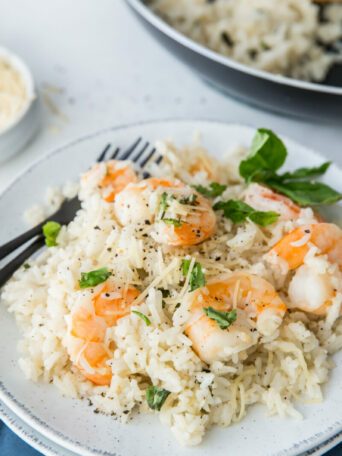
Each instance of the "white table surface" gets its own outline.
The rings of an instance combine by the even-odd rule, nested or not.
[[[110,126],[145,120],[180,117],[217,119],[232,122],[266,127],[288,136],[321,152],[328,158],[342,165],[342,118],[340,125],[321,124],[280,116],[253,108],[226,97],[205,84],[157,43],[153,39],[136,20],[123,0],[0,0],[0,43],[16,52],[26,60],[34,73],[39,90],[45,92],[66,119],[56,116],[44,102],[40,132],[31,143],[18,155],[0,166],[0,192],[19,173],[38,157],[73,139]],[[52,91],[50,86],[61,88],[59,92]]]

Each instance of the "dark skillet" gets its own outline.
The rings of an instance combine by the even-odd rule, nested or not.
[[[279,76],[255,69],[239,63],[212,51],[186,37],[167,24],[148,9],[141,0],[126,0],[144,26],[171,52],[175,54],[194,71],[217,88],[230,95],[263,108],[287,114],[342,124],[342,65],[335,65],[331,70],[323,83],[310,83]]]

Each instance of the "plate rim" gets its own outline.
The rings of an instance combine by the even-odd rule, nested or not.
[[[72,140],[65,144],[52,149],[42,156],[40,156],[14,177],[0,194],[1,201],[13,187],[18,182],[32,170],[51,157],[60,153],[64,150],[74,147],[78,144],[105,134],[121,130],[128,130],[131,128],[173,123],[184,124],[188,123],[190,129],[197,130],[199,125],[208,124],[216,125],[222,128],[227,127],[245,129],[249,131],[254,130],[259,127],[246,124],[229,123],[221,120],[197,118],[193,119],[189,118],[170,118],[127,123],[97,130],[91,133]],[[102,455],[103,456],[113,456],[113,453],[93,448],[79,442],[75,441],[63,434],[44,422],[37,416],[33,414],[25,405],[17,400],[7,389],[2,381],[0,381],[0,400],[21,420],[44,437],[62,447],[72,452],[86,456]],[[271,454],[273,456],[296,456],[305,454],[309,451],[321,446],[325,442],[337,437],[342,441],[342,421],[337,421],[330,425],[326,430],[314,435],[308,439],[298,442],[289,448],[283,449]],[[290,147],[299,147],[307,153],[316,158],[325,160],[325,157],[320,153],[290,138],[285,135],[279,134],[279,137]],[[333,163],[332,168],[342,174],[342,168]]]
[[[61,450],[65,451],[65,448],[61,447],[55,448],[47,446],[52,445],[57,447],[57,444],[43,436],[36,430],[23,421],[0,400],[0,419],[4,422],[7,427],[26,443],[38,451],[47,456],[66,456],[62,453],[60,453]],[[341,432],[324,442],[320,445],[311,449],[306,452],[301,454],[300,456],[320,456],[324,454],[328,451],[336,447],[340,443],[342,442],[342,432]],[[74,453],[70,452],[70,456],[74,456]],[[22,428],[23,424],[28,429]],[[46,442],[38,439],[43,438]]]
[[[22,420],[0,400],[0,418],[7,427],[22,440],[27,444],[36,450],[47,456],[66,456],[63,452],[67,449],[57,446],[57,444],[39,433],[38,431]],[[74,453],[70,452],[67,456],[78,456]]]
[[[127,3],[154,27],[172,39],[189,49],[225,66],[249,75],[281,85],[285,85],[293,88],[327,94],[342,96],[342,87],[334,86],[327,86],[323,84],[304,81],[284,76],[271,73],[251,67],[222,55],[200,44],[184,35],[164,21],[153,12],[140,0],[126,0]]]

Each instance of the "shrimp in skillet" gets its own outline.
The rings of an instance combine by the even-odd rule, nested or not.
[[[325,315],[331,306],[337,291],[340,291],[342,280],[341,274],[342,266],[342,230],[336,225],[329,223],[316,223],[318,224],[305,225],[298,228],[283,237],[270,251],[266,256],[266,260],[276,266],[284,266],[291,270],[295,270],[295,273],[289,285],[290,306],[304,311],[321,315]],[[328,262],[332,265],[339,265],[336,271],[330,272],[314,264],[305,264],[306,257],[312,248],[316,249],[315,255],[326,255]]]
[[[83,176],[83,180],[86,184],[91,186],[92,188],[97,187],[100,191],[103,198],[108,202],[113,202],[117,194],[123,190],[129,183],[137,182],[137,177],[135,173],[128,162],[117,160],[111,160],[109,161],[95,165],[90,171]]]
[[[132,303],[139,293],[135,288],[118,287],[108,281],[106,283],[98,285],[94,290],[93,294],[86,292],[83,293],[78,304],[66,318],[68,327],[66,339],[67,350],[71,360],[74,364],[87,379],[98,385],[109,385],[112,377],[112,369],[106,362],[113,357],[113,348],[106,343],[106,330],[116,324],[117,320],[125,316],[130,313],[130,308]]]
[[[210,280],[205,287],[196,290],[188,295],[190,316],[186,324],[186,333],[193,343],[193,348],[201,359],[207,363],[226,359],[232,355],[248,348],[256,343],[258,338],[258,333],[264,336],[271,336],[281,324],[286,310],[286,306],[270,283],[258,276],[240,271],[232,273],[226,273]],[[205,315],[203,309],[210,306],[218,311],[228,312],[235,308],[237,309],[237,320],[226,329],[222,331],[217,322]]]
[[[129,184],[122,192],[118,194],[114,204],[115,212],[120,223],[125,226],[131,223],[148,220],[149,223],[154,223],[154,230],[151,234],[157,242],[174,246],[185,246],[194,245],[202,242],[213,234],[216,222],[216,217],[210,202],[192,188],[175,179],[161,179],[151,178],[135,184]]]

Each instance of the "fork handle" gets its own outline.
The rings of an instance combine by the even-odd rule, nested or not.
[[[24,262],[28,258],[32,255],[44,245],[45,241],[43,236],[40,236],[33,242],[23,251],[9,262],[9,263],[0,270],[0,287],[5,284],[5,283],[13,274]]]
[[[7,256],[10,253],[37,235],[42,234],[42,228],[44,224],[47,221],[44,221],[44,222],[37,225],[31,229],[22,234],[1,246],[0,249],[0,260]]]

